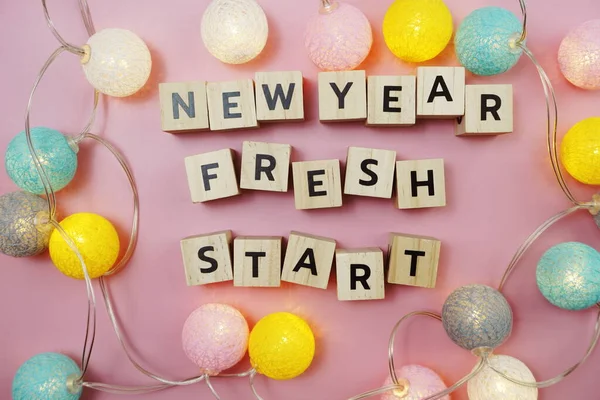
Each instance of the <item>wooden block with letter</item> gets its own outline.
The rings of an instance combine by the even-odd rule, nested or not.
[[[231,129],[248,128],[253,128],[258,126],[256,115],[256,110],[254,88],[253,80],[244,80],[224,82],[209,82],[207,85],[207,93],[210,125],[210,129],[214,131]]]
[[[239,236],[234,239],[234,286],[255,287],[279,287],[281,275],[282,243],[282,237]]]
[[[354,147],[349,147],[346,164],[346,170],[344,194],[382,198],[391,198],[393,185],[396,156],[396,151]]]
[[[367,81],[368,99],[367,104],[368,108],[367,125],[372,126],[391,126],[414,125],[416,121],[416,76],[368,76]]]
[[[323,289],[327,289],[332,267],[336,246],[336,240],[292,231],[289,237],[283,267],[281,280],[307,286]]]
[[[365,249],[342,250],[336,250],[336,268],[338,300],[373,300],[385,298],[385,285],[383,252],[378,248],[363,248]]]
[[[172,133],[198,131],[209,129],[209,120],[207,102],[206,82],[202,81],[187,82],[159,83],[159,93],[161,112],[161,126],[163,131]]]
[[[319,108],[319,116],[320,120],[325,122],[338,121],[358,121],[367,119],[367,104],[366,81],[366,75],[365,71],[342,71],[338,72],[320,72],[318,76]]]
[[[225,231],[208,234],[188,237],[181,240],[181,248],[187,283],[188,286],[200,285],[233,280],[231,253],[230,246],[232,238],[232,231]]]
[[[292,163],[295,204],[296,209],[334,208],[333,207],[342,207],[342,190],[340,168],[340,163],[338,159],[333,160],[297,162]]]
[[[417,67],[417,117],[424,118],[452,118],[464,115],[465,111],[465,67]]]
[[[248,189],[281,192],[288,192],[288,181],[290,165],[291,147],[289,144],[280,144],[244,141],[243,143],[240,185],[241,189]]]
[[[256,107],[257,119],[259,122],[266,121],[300,121],[304,119],[303,77],[301,71],[286,71],[284,72],[257,72],[255,75]]]
[[[389,260],[388,283],[422,287],[427,288],[435,288],[436,284],[441,244],[439,240],[430,237],[418,236],[395,233],[391,233],[389,247]]]
[[[505,133],[509,133],[513,131],[513,88],[511,84],[497,84],[495,85],[466,85],[466,107],[464,117],[458,117],[456,128],[456,135],[472,136],[475,135],[495,135]]]
[[[192,200],[195,203],[218,199],[237,195],[241,192],[238,187],[236,175],[233,162],[233,153],[231,149],[225,149],[191,156],[185,158],[186,172]]]
[[[400,209],[427,208],[432,207],[442,207],[446,205],[445,175],[443,159],[429,159],[425,160],[418,160],[400,161],[396,162],[396,207]]]

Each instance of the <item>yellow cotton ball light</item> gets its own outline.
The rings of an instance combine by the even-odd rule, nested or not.
[[[585,184],[594,185],[600,185],[600,117],[592,117],[579,122],[572,127],[563,138],[560,150],[561,156],[561,160],[565,168],[572,177]]]
[[[313,333],[309,325],[301,318],[293,314],[285,312],[279,312],[268,315],[258,322],[251,332],[249,340],[249,354],[251,363],[254,369],[259,373],[276,380],[285,380],[294,378],[302,374],[311,365],[315,351],[315,341]]]
[[[120,244],[117,232],[113,225],[106,219],[96,214],[90,213],[77,213],[66,218],[59,224],[74,242],[82,256],[87,267],[90,278],[96,278],[102,276],[113,267],[119,254]],[[84,279],[84,273],[79,259],[71,249],[58,230],[54,230],[50,238],[49,247],[49,252],[54,265],[65,275],[78,279]]]
[[[452,36],[453,30],[452,14],[442,0],[396,0],[388,9],[383,22],[383,33],[386,44],[395,56],[406,62],[424,62],[437,56],[446,48]]]

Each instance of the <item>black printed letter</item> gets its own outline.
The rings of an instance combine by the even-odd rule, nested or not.
[[[325,175],[325,170],[316,170],[312,171],[307,171],[308,179],[308,185],[309,197],[327,196],[327,190],[316,191],[315,188],[323,185],[323,181],[316,181],[314,176],[321,175]]]
[[[412,197],[418,197],[418,186],[428,186],[428,192],[429,196],[434,196],[435,194],[434,179],[433,170],[427,170],[427,180],[423,181],[417,181],[417,171],[411,171],[411,191]]]
[[[209,169],[214,169],[219,167],[219,163],[214,163],[210,164],[202,165],[201,168],[202,175],[204,186],[205,191],[210,191],[211,189],[210,184],[210,180],[212,179],[216,179],[218,175],[214,174],[209,174]]]
[[[500,117],[498,111],[501,107],[502,101],[501,103],[501,99],[498,95],[492,94],[481,94],[481,120],[486,122],[487,118],[487,113],[490,112],[496,121],[500,121]],[[493,100],[494,104],[491,106],[488,105],[488,100]]]
[[[246,251],[245,256],[253,258],[252,259],[252,277],[254,278],[258,278],[259,274],[259,258],[264,257],[266,257],[266,252],[247,252]]]
[[[181,107],[186,114],[190,118],[195,118],[195,101],[194,92],[190,91],[188,93],[188,103],[187,105],[178,93],[172,93],[173,119],[180,119],[179,107]]]
[[[276,159],[272,155],[262,154],[257,154],[256,157],[255,180],[260,182],[261,178],[261,174],[263,171],[266,175],[269,181],[274,181],[275,179],[273,175],[273,171],[276,167]],[[268,165],[264,166],[262,164],[263,159],[264,160],[268,161]]]
[[[442,75],[436,76],[432,90],[427,101],[428,103],[432,103],[435,99],[435,97],[443,96],[448,102],[453,101],[451,94]],[[438,91],[438,85],[441,88]]]
[[[299,272],[301,268],[306,268],[310,269],[312,275],[317,277],[317,271],[315,257],[313,248],[307,248],[294,268],[293,267],[293,272]]]
[[[376,173],[373,171],[368,169],[369,164],[370,165],[378,165],[378,161],[373,159],[367,159],[362,161],[361,166],[361,170],[371,178],[370,180],[366,180],[360,179],[358,183],[364,186],[372,186],[376,185],[378,181],[378,177]]]
[[[330,82],[330,85],[334,92],[338,98],[338,108],[340,109],[344,109],[345,107],[345,98],[353,84],[353,82],[348,82],[341,93],[336,83],[334,82]]]
[[[239,92],[225,92],[222,94],[223,106],[224,115],[224,119],[241,118],[243,114],[239,113],[231,113],[231,109],[238,107],[238,102],[232,102],[229,100],[233,97],[238,97],[242,94],[238,91]]]
[[[417,269],[418,257],[422,257],[426,255],[427,254],[423,251],[409,250],[405,250],[404,254],[410,256],[411,256],[411,259],[410,276],[415,278]]]
[[[384,86],[384,90],[383,109],[384,112],[401,112],[401,107],[391,107],[391,102],[398,102],[400,97],[391,96],[391,91],[402,91],[402,86]]]
[[[351,290],[357,290],[357,282],[360,282],[364,290],[370,290],[370,286],[369,286],[367,281],[371,274],[371,270],[369,266],[364,264],[350,264],[350,276]],[[362,270],[362,273],[359,277],[358,270]]]

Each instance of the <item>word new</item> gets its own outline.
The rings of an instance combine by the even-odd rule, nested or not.
[[[186,238],[181,241],[181,247],[188,286],[233,281],[234,286],[253,287],[280,287],[282,281],[327,290],[334,258],[336,263],[337,293],[339,300],[363,300],[384,299],[385,293],[384,253],[380,248],[369,248],[346,250],[336,248],[336,240],[297,232],[290,232],[285,257],[282,250],[282,237],[263,237],[241,236],[233,239],[233,259],[231,255],[232,234],[231,230]],[[391,233],[389,245],[387,283],[431,288],[436,284],[441,242],[433,238]]]
[[[395,206],[400,209],[439,207],[446,206],[444,159],[412,160],[396,161],[396,151],[355,147],[349,147],[346,162],[346,173],[343,194],[391,199],[395,179],[396,186]],[[243,145],[239,186],[233,159],[233,150],[226,149],[185,157],[185,164],[192,201],[196,203],[238,195],[241,189],[287,192],[290,161],[292,146],[288,144],[265,143],[245,141]],[[342,184],[339,160],[292,162],[292,170],[295,204],[296,210],[342,207]]]
[[[322,72],[318,74],[319,119],[324,122],[345,121],[365,121],[368,126],[398,126],[415,124],[417,118],[456,118],[456,135],[474,135],[507,133],[513,131],[513,90],[511,84],[491,85],[466,85],[464,67],[417,67],[417,76],[366,76],[365,71]],[[258,127],[260,122],[304,120],[303,75],[298,71],[284,72],[257,72],[254,79],[225,82],[203,82],[161,83],[159,87],[163,131],[178,132],[205,130],[220,130]]]

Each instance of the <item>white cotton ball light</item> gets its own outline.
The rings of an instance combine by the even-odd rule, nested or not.
[[[468,394],[469,400],[506,400],[510,399],[529,400],[538,400],[538,389],[533,387],[517,384],[503,377],[491,368],[486,365],[475,377],[468,382]],[[504,355],[490,355],[488,361],[493,368],[501,372],[512,379],[524,382],[531,383],[535,383],[535,377],[526,365],[518,359]]]
[[[255,0],[213,0],[203,14],[201,25],[201,36],[207,50],[217,59],[228,64],[242,64],[250,61],[257,57],[265,47],[268,36],[268,24],[266,16],[263,10]]]
[[[146,83],[150,75],[152,64],[150,52],[144,41],[132,32],[124,29],[104,29],[91,36],[84,48],[85,53],[81,61],[86,78],[95,89],[104,94],[116,97],[126,97],[138,92]]]

